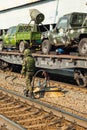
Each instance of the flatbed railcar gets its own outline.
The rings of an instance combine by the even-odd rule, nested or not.
[[[42,54],[39,52],[35,53],[32,53],[32,54],[35,59],[36,67],[39,68],[43,69],[48,70],[53,73],[58,71],[62,72],[62,70],[67,69],[71,71],[72,75],[76,81],[79,86],[79,84],[81,85],[80,80],[82,80],[81,82],[83,82],[83,86],[87,86],[87,57],[86,57],[75,55],[71,54],[73,55],[66,54],[68,55],[64,54],[57,54],[59,55],[53,54],[47,54],[49,55]],[[23,54],[18,52],[10,51],[12,52],[2,51],[4,52],[0,52],[0,60],[1,64],[0,62],[1,66],[4,62],[8,64],[21,65],[22,65],[23,59]],[[72,72],[71,70],[73,70],[73,74]]]

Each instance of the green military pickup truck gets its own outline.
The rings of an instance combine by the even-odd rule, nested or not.
[[[53,30],[49,31],[43,32],[42,37],[42,51],[44,54],[48,54],[52,49],[53,47],[57,48],[61,48],[60,47],[65,49],[65,48],[69,49],[71,47],[77,46],[77,49],[79,53],[79,55],[87,56],[87,13],[82,13],[74,12],[69,14],[62,16],[64,17],[59,18],[58,22]]]
[[[34,25],[30,25],[18,24],[20,25],[10,27],[7,32],[7,33],[2,35],[0,43],[0,51],[2,51],[4,47],[5,48],[14,48],[19,49],[20,52],[23,52],[26,47],[31,47],[36,46],[34,47],[38,46],[37,47],[41,44],[41,32],[39,31],[37,31],[37,26],[35,27]]]
[[[13,49],[11,48],[15,49],[13,48],[20,50],[18,51],[22,53],[27,47],[36,49],[36,48],[41,46],[41,32],[39,26],[39,25],[44,19],[44,15],[37,10],[35,9],[33,9],[31,10],[30,11],[31,20],[29,24],[18,24],[20,25],[10,27],[6,33],[3,33],[2,37],[1,35],[0,38],[0,50],[1,52],[4,48],[9,49],[7,48]],[[33,21],[33,24],[30,23]]]

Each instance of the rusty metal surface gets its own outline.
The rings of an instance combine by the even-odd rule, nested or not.
[[[31,54],[34,56],[36,63],[36,67],[48,69],[53,70],[57,69],[56,70],[60,69],[69,68],[80,68],[87,69],[87,57],[76,56],[70,55],[53,55],[55,54],[51,55],[53,54],[48,55],[44,55],[39,53],[40,54],[36,53]],[[23,61],[23,55],[24,54],[20,53],[14,51],[12,52],[0,52],[0,60],[1,60],[8,63],[14,64],[21,65]]]
[[[81,56],[73,55],[65,54],[67,55],[63,54],[58,55],[54,54],[50,54],[46,55],[45,54],[41,54],[41,52],[37,53],[39,52],[35,53],[32,53],[32,55],[36,57],[36,56],[43,57],[56,58],[64,58],[67,59],[67,58],[71,59],[69,58],[74,59],[87,59],[87,57],[85,56]],[[0,54],[4,54],[13,55],[11,54],[18,55],[22,55],[24,54],[17,52],[19,51],[8,51],[10,52],[6,51],[2,51],[4,52],[0,52]]]
[[[60,58],[69,59],[87,59],[87,57],[79,56],[72,55],[66,54],[68,55],[63,54],[59,55],[51,54],[45,55],[43,54],[33,53],[33,56],[45,57],[54,58],[58,58],[62,59]]]

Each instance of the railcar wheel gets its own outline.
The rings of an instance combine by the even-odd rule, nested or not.
[[[42,51],[44,54],[48,54],[50,51],[52,46],[49,40],[44,40],[42,43]]]
[[[75,73],[74,71],[74,78],[78,86],[82,87],[86,87],[87,86],[87,82],[86,78],[80,71],[76,71]]]
[[[83,38],[80,42],[78,47],[79,51],[79,54],[83,56],[87,56],[87,38]]]

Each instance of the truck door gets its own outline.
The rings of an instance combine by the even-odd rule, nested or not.
[[[14,26],[11,31],[11,35],[9,35],[9,42],[12,46],[16,45],[16,36],[17,28],[18,27]]]
[[[10,28],[9,28],[4,38],[5,45],[8,46],[14,46],[16,41],[16,37],[15,39],[16,33],[16,27],[15,26]]]
[[[68,21],[67,17],[62,17],[61,19],[60,17],[58,24],[56,25],[57,37],[57,43],[61,45],[65,45],[66,43],[67,38],[66,34],[68,29]]]

